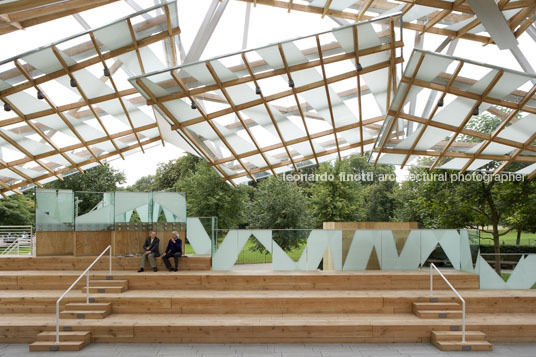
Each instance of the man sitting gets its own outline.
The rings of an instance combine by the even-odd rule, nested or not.
[[[178,271],[179,258],[182,254],[182,241],[179,237],[177,231],[173,231],[172,236],[168,243],[165,254],[162,258],[165,264],[169,271]],[[174,258],[175,268],[173,269],[169,261],[170,256]]]
[[[158,271],[154,258],[160,256],[159,249],[159,239],[156,235],[156,231],[151,231],[150,236],[147,238],[143,247],[144,253],[141,258],[140,267],[139,272],[143,272],[145,264],[146,258],[149,262],[154,271]]]

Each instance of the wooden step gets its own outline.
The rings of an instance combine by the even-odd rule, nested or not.
[[[55,341],[37,341],[29,345],[29,352],[37,352],[60,351],[79,351],[83,349],[88,343],[84,341],[67,341],[56,344]]]
[[[70,303],[66,304],[63,311],[79,311],[83,310],[84,311],[107,311],[105,312],[111,313],[112,305],[111,303],[93,303],[95,302],[87,304],[85,303]]]
[[[462,331],[432,331],[432,341],[440,341],[444,342],[449,341],[462,341]],[[465,337],[467,341],[487,341],[487,337],[486,334],[480,331],[466,331]]]
[[[65,342],[84,341],[90,344],[91,335],[91,331],[60,331],[59,336],[60,334],[60,342]],[[56,341],[56,331],[43,331],[37,335],[37,341]]]
[[[111,313],[106,310],[72,310],[70,311],[64,311],[60,312],[60,318],[63,319],[103,319]]]
[[[442,318],[462,318],[462,311],[460,310],[419,310],[415,311],[415,313],[418,317],[423,318],[433,319]]]
[[[462,306],[458,303],[454,302],[413,302],[412,304],[413,310],[414,312],[418,310],[422,311],[427,310],[460,310]]]
[[[111,280],[107,279],[105,280],[90,280],[90,287],[93,286],[98,286],[115,287],[119,287],[123,286],[128,289],[128,280]]]
[[[91,293],[121,293],[127,290],[128,289],[124,286],[90,286],[89,291]],[[85,287],[83,288],[82,289],[82,293],[86,293],[86,287]]]
[[[456,341],[436,341],[432,343],[440,350],[443,351],[492,351],[493,349],[492,344],[486,341],[471,341],[464,344],[460,342]]]

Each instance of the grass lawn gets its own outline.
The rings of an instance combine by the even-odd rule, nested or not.
[[[515,245],[517,237],[517,231],[513,230],[500,237],[501,244],[510,245]],[[521,236],[521,245],[533,245],[536,241],[536,233],[527,233],[523,232]],[[493,240],[489,239],[481,239],[484,238],[492,238],[492,235],[489,233],[485,233],[481,231],[480,234],[481,238],[480,243],[482,245],[493,245]]]
[[[21,247],[19,250],[19,255],[26,255],[31,254],[31,248],[29,247]],[[13,255],[17,255],[17,253],[16,249],[10,253],[5,256]],[[0,254],[7,248],[5,247],[0,247]]]
[[[240,253],[238,258],[236,264],[244,264],[267,263],[272,263],[272,256],[270,253],[264,254],[268,252],[261,252],[249,249],[254,246],[254,241],[248,240],[246,244]],[[303,243],[301,246],[289,252],[288,254],[291,259],[295,261],[299,260],[302,253],[305,248],[306,243]],[[195,254],[195,253],[190,244],[186,244],[185,249],[185,254]]]
[[[501,273],[501,276],[505,282],[507,281],[511,274],[509,273]],[[532,289],[536,289],[536,283],[530,288]]]

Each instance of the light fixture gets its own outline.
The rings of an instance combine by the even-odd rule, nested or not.
[[[45,97],[42,91],[40,90],[38,90],[37,93],[37,99],[41,100],[45,98]]]
[[[361,72],[363,69],[362,65],[358,62],[357,61],[356,68],[357,72]]]
[[[472,115],[476,116],[479,115],[479,106],[476,106],[473,110]]]
[[[444,105],[444,98],[442,97],[438,100],[437,105],[439,107],[443,107]]]
[[[191,109],[195,109],[193,110],[197,109],[197,106],[195,102],[193,100],[191,103]]]
[[[103,70],[104,76],[109,77],[111,76],[109,69],[106,67],[105,66]]]
[[[293,80],[291,79],[289,79],[288,84],[290,88],[294,88],[295,84]]]
[[[11,111],[12,109],[10,104],[6,102],[4,104],[4,110],[7,112]]]
[[[70,82],[70,86],[73,87],[77,87],[77,83],[76,79],[72,78],[71,78]]]
[[[258,86],[257,85],[255,90],[257,95],[261,95],[262,91],[261,93],[261,88]]]

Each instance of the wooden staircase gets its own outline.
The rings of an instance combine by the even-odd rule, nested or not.
[[[442,351],[492,351],[492,345],[488,342],[485,334],[480,331],[466,331],[466,341],[462,344],[462,331],[455,325],[451,327],[451,331],[432,331],[432,335],[431,340],[432,344]],[[429,302],[413,302],[412,307],[414,314],[420,318],[427,319],[461,319],[463,315],[461,304],[448,298],[430,298]]]
[[[480,331],[466,331],[466,339],[465,343],[462,343],[462,331],[432,331],[432,344],[442,351],[491,351],[493,348],[492,344],[488,342],[486,334]]]
[[[124,292],[128,290],[128,280],[114,280],[112,277],[108,276],[103,280],[91,280],[89,286],[90,284],[89,290],[90,294],[95,293],[120,293]],[[82,288],[82,293],[86,293],[87,287]]]
[[[84,303],[70,303],[65,305],[65,310],[60,312],[60,319],[103,319],[111,313],[111,303],[92,303],[88,304]]]
[[[64,331],[60,332],[60,343],[55,343],[56,336],[54,331],[43,331],[37,336],[37,340],[29,346],[29,352],[56,351],[80,351],[91,342],[91,331]],[[112,313],[112,304],[109,302],[102,302],[96,303],[90,300],[90,303],[68,303],[64,306],[64,310],[60,312],[60,319],[103,319]],[[114,280],[112,276],[107,276],[102,280],[90,280],[89,287],[89,293],[120,293],[125,292],[128,288],[128,280]],[[86,286],[82,288],[82,293],[86,294],[88,287]]]
[[[36,342],[29,345],[29,352],[63,351],[79,351],[91,342],[91,331],[60,331],[60,343],[56,344],[56,335],[55,331],[45,331],[38,334]]]

